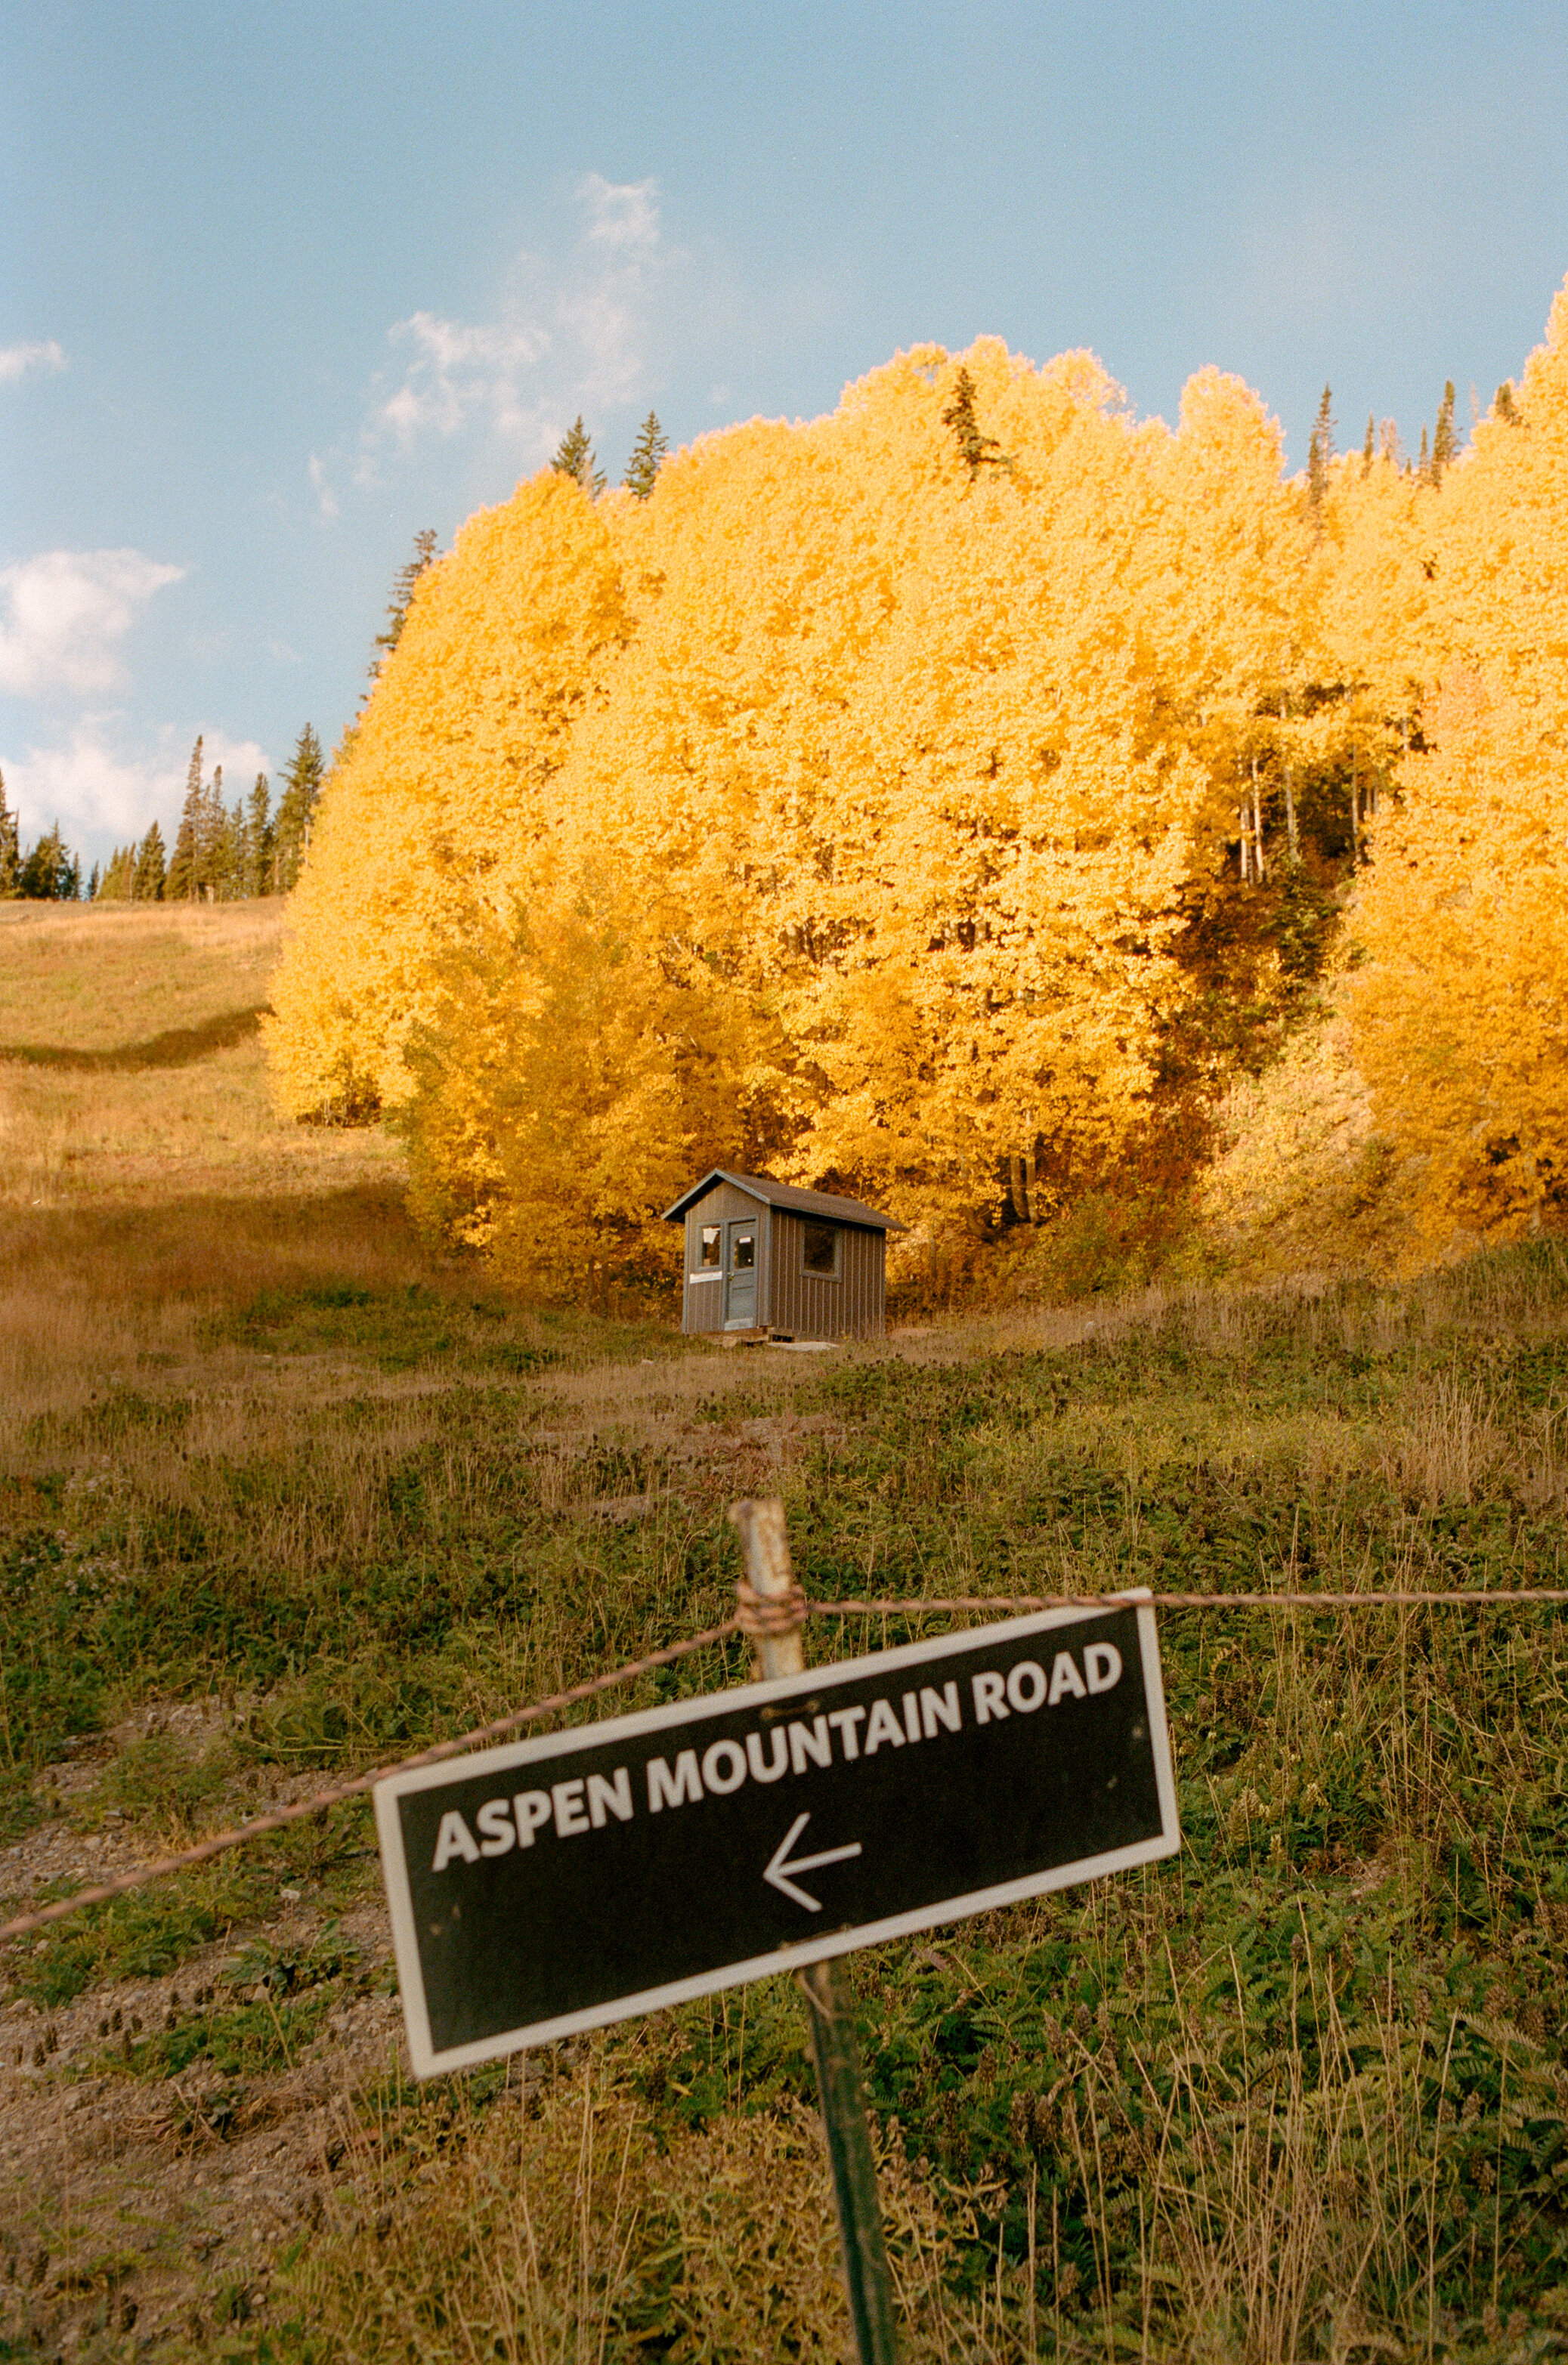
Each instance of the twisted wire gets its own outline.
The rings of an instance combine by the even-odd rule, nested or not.
[[[389,1777],[444,1761],[736,1634],[758,1639],[793,1632],[813,1616],[846,1618],[1038,1611],[1052,1608],[1103,1609],[1145,1604],[1158,1610],[1228,1609],[1305,1609],[1541,1606],[1568,1604],[1568,1588],[1414,1590],[1125,1593],[969,1596],[811,1601],[796,1584],[782,1597],[762,1597],[743,1578],[736,1586],[737,1612],[723,1622],[407,1757],[255,1818],[0,1924],[0,1943],[17,1940],[83,1910],[201,1864],[225,1852],[364,1794]]]
[[[738,1620],[734,1619],[519,1709],[419,1753],[195,1843],[189,1847],[140,1866],[0,1925],[0,1941],[17,1940],[83,1909],[198,1865],[228,1850],[313,1816],[367,1791],[388,1776],[439,1763],[655,1669],[671,1664],[738,1631]]]
[[[758,1594],[745,1577],[736,1582],[736,1625],[750,1639],[772,1639],[800,1631],[813,1608],[825,1606],[811,1604],[798,1584],[792,1584],[781,1597]]]

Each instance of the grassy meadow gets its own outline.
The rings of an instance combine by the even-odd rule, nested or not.
[[[963,1318],[819,1357],[686,1343],[672,1328],[522,1306],[410,1234],[393,1148],[381,1135],[283,1126],[267,1104],[257,1026],[280,936],[276,911],[8,907],[0,931],[0,1915],[719,1620],[738,1572],[724,1508],[740,1493],[781,1492],[807,1592],[835,1597],[985,1592],[1563,1585],[1568,1481],[1568,1248],[1548,1239],[1396,1288],[1349,1279],[1228,1292],[1191,1287]],[[1170,1612],[1161,1628],[1185,1844],[1173,1862],[849,1958],[908,2359],[1538,2359],[1568,2349],[1568,1627],[1560,1609]],[[360,1802],[0,1951],[0,2359],[207,2357],[257,2365],[840,2357],[844,2315],[801,1999],[780,1979],[421,2089],[405,2077],[369,1810]],[[613,1709],[745,1679],[738,1644],[641,1680]],[[915,1612],[806,1636],[818,1659],[934,1630]]]

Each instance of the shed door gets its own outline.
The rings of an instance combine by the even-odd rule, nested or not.
[[[756,1269],[758,1229],[756,1218],[731,1221],[725,1225],[724,1325],[726,1328],[755,1328],[756,1320]]]

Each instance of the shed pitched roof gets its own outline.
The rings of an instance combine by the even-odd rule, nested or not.
[[[850,1227],[889,1232],[905,1229],[894,1219],[850,1198],[791,1187],[770,1178],[713,1169],[666,1211],[663,1221],[681,1221],[689,1208],[717,1183],[724,1181],[768,1205]]]

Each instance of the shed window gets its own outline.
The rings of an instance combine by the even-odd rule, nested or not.
[[[703,1225],[700,1233],[700,1262],[702,1267],[717,1269],[721,1266],[721,1249],[722,1230],[719,1225]]]
[[[803,1224],[803,1267],[807,1272],[835,1276],[839,1269],[839,1228],[832,1224],[808,1221]]]

